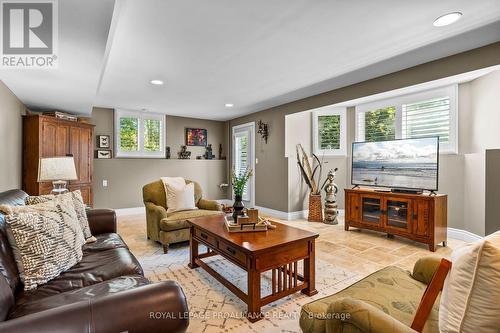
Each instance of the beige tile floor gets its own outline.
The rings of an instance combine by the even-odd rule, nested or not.
[[[447,247],[438,246],[435,253],[430,252],[426,245],[417,243],[400,237],[387,238],[385,234],[366,230],[351,229],[350,231],[345,231],[341,220],[339,225],[330,225],[303,220],[281,221],[294,226],[319,233],[316,245],[316,253],[317,257],[336,266],[347,269],[363,276],[367,275],[389,265],[395,265],[412,271],[414,263],[421,257],[428,255],[435,255],[449,258],[452,249],[465,242],[449,238]],[[153,254],[160,254],[162,250],[160,245],[152,241],[147,241],[145,215],[130,215],[118,217],[118,231],[129,245],[132,251],[137,257],[141,257]],[[188,246],[186,242],[173,246]]]

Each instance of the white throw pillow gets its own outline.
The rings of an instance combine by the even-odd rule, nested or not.
[[[162,180],[164,187],[166,195],[168,191],[167,185],[173,186],[177,188],[182,188],[186,183],[184,178],[182,177],[161,177],[161,182]]]
[[[63,194],[57,195],[51,195],[29,196],[25,198],[25,205],[33,205],[53,200],[65,200],[69,197],[72,201],[81,227],[86,241],[86,243],[91,243],[97,240],[94,236],[92,236],[86,212],[86,206],[83,200],[80,189],[75,191],[69,192]]]
[[[56,277],[73,266],[81,260],[83,255],[82,247],[85,242],[84,235],[80,225],[71,198],[54,200],[34,205],[22,206],[12,206],[1,205],[0,210],[6,214],[5,219],[7,223],[7,233],[25,290],[32,290]]]
[[[194,191],[194,183],[184,184],[184,187],[167,185],[167,214],[179,211],[189,210],[193,210],[197,209],[195,204]]]
[[[452,267],[445,282],[441,297],[439,315],[439,328],[441,333],[498,333],[500,328],[500,231],[499,231],[481,240],[456,249],[452,254]]]

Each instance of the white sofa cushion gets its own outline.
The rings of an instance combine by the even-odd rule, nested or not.
[[[500,328],[500,231],[499,231],[479,241],[465,245],[453,251],[452,256],[452,267],[445,282],[441,297],[439,315],[439,327],[441,333],[498,333]]]

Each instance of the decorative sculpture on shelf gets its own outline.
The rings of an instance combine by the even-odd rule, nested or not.
[[[170,159],[171,158],[171,154],[170,147],[168,146],[166,146],[166,159]]]
[[[328,224],[332,224],[334,225],[338,224],[337,218],[338,214],[337,209],[336,197],[338,190],[338,186],[334,183],[336,171],[339,169],[335,167],[334,171],[330,170],[324,183],[322,187],[326,193],[325,202],[325,207],[324,211],[325,215],[324,219],[324,223]]]
[[[261,135],[261,136],[265,141],[266,145],[267,144],[268,136],[269,136],[268,125],[267,123],[262,122],[262,120],[259,120],[258,123],[258,129],[257,133]]]
[[[204,155],[204,158],[208,160],[211,160],[215,158],[215,156],[212,152],[212,145],[210,144],[208,144],[205,149],[206,149],[206,151]]]
[[[179,155],[179,159],[190,159],[191,157],[191,152],[189,151],[187,151],[187,146],[183,145],[181,147],[181,151],[177,154]]]
[[[219,160],[224,160],[227,158],[223,155],[223,151],[222,144],[219,144],[219,151],[218,156]]]

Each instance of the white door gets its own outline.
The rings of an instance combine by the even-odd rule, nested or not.
[[[249,180],[245,188],[243,195],[243,202],[246,207],[255,207],[255,122],[245,124],[232,127],[232,140],[233,144],[232,159],[232,169],[237,174],[243,173],[247,170],[253,170],[253,175]],[[234,198],[234,193],[231,194]]]

